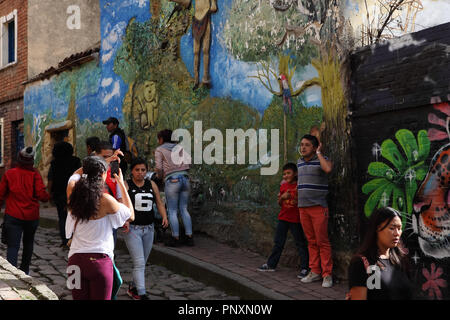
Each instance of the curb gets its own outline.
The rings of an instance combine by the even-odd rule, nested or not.
[[[16,268],[12,265],[4,258],[0,257],[0,269],[5,270],[16,277],[16,279],[22,281],[28,285],[28,291],[35,295],[38,300],[59,300],[58,296],[52,291],[43,283],[37,279],[25,274],[24,272]],[[10,287],[13,289],[14,291],[14,287]]]
[[[238,296],[245,300],[293,300],[292,298],[276,292],[251,281],[244,277],[228,271],[209,263],[200,260],[193,257],[164,247],[159,245],[153,245],[153,249],[150,257],[154,264],[161,265],[179,274],[185,275],[199,281],[205,282],[218,288],[224,291],[228,294]]]
[[[238,296],[244,300],[293,300],[292,298],[281,294],[253,282],[246,278],[190,256],[167,248],[154,243],[149,258],[153,264],[162,266],[176,273],[189,277],[216,287],[230,295]],[[40,216],[40,226],[58,228],[58,224],[57,220],[47,217]],[[116,246],[119,248],[126,248],[124,240],[118,235]]]

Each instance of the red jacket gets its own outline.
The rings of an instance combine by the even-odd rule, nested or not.
[[[35,220],[39,219],[39,201],[47,202],[50,196],[47,192],[40,173],[35,169],[31,170],[18,167],[7,170],[0,183],[0,201],[2,202],[6,200],[5,214],[7,214],[18,219],[25,220]]]

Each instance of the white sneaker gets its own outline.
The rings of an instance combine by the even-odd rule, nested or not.
[[[319,274],[316,274],[311,271],[307,276],[300,280],[303,283],[309,283],[313,282],[318,281],[322,278],[321,277]]]
[[[330,275],[323,277],[322,287],[326,288],[330,288],[334,285],[333,284],[332,276]]]

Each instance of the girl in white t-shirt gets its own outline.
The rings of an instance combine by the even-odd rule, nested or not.
[[[104,192],[104,185],[106,177],[107,165],[103,158],[96,156],[91,156],[83,159],[83,176],[75,175],[70,180],[78,180],[68,195],[68,208],[69,212],[66,223],[66,237],[73,235],[69,253],[68,270],[75,271],[74,276],[79,275],[79,281],[74,281],[74,288],[72,288],[72,295],[74,300],[110,300],[113,283],[113,252],[114,246],[112,229],[121,227],[128,221],[134,221],[134,212],[132,204],[125,187],[121,170],[115,177],[121,189],[124,203],[120,203],[110,195]]]

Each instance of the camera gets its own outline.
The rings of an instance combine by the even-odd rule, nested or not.
[[[115,174],[119,175],[119,162],[117,161],[113,161],[110,163],[111,171],[111,176],[114,177],[114,173]]]

